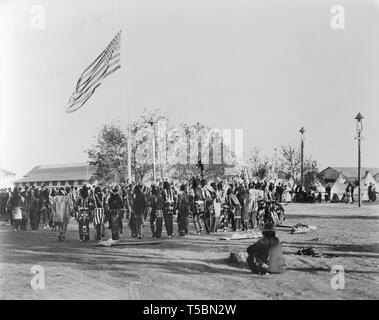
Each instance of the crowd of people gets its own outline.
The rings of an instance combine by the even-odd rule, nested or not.
[[[266,182],[227,181],[218,180],[214,182],[210,182],[200,177],[193,177],[188,181],[181,183],[175,183],[167,180],[156,184],[146,185],[136,184],[84,185],[80,188],[69,186],[57,188],[30,186],[21,187],[17,186],[12,190],[0,190],[0,213],[2,217],[10,220],[13,230],[33,230],[50,228],[58,232],[58,240],[65,240],[67,228],[70,220],[76,220],[78,224],[79,237],[83,242],[90,239],[90,225],[93,225],[95,240],[105,239],[107,227],[111,232],[112,240],[118,240],[123,232],[124,222],[128,224],[133,238],[142,238],[142,227],[145,221],[150,221],[152,237],[161,238],[164,225],[168,237],[174,237],[174,221],[177,221],[177,233],[180,237],[189,235],[188,225],[191,220],[198,235],[203,232],[210,233],[231,230],[247,230],[256,228],[259,224],[259,212],[262,204],[269,202],[279,202],[285,199],[285,187]]]
[[[55,188],[28,186],[0,190],[0,215],[2,219],[9,219],[14,230],[33,230],[51,228],[58,231],[58,240],[64,240],[68,223],[72,219],[76,219],[79,227],[79,238],[84,241],[89,239],[90,226],[92,222],[96,240],[104,239],[106,232],[105,224],[111,231],[112,239],[117,240],[123,231],[123,224],[127,221],[132,237],[142,238],[142,225],[149,220],[153,238],[161,238],[164,225],[168,237],[174,236],[174,220],[176,219],[179,236],[188,236],[188,221],[191,220],[198,234],[204,231],[208,233],[231,230],[248,230],[263,226],[262,212],[267,202],[274,203],[275,208],[284,213],[281,202],[312,202],[324,200],[334,202],[336,196],[331,196],[331,186],[326,186],[324,194],[317,192],[311,188],[306,191],[297,186],[291,188],[284,182],[275,183],[266,181],[258,181],[248,182],[241,179],[207,181],[201,177],[193,177],[187,181],[175,183],[167,180],[156,184],[144,185],[137,184],[85,185],[79,188],[72,186]],[[354,186],[350,183],[346,189],[345,197],[349,197],[349,202],[354,202]],[[368,189],[368,200],[375,201],[377,192],[371,184]]]

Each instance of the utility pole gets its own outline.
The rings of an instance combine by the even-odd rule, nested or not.
[[[301,134],[301,179],[300,181],[301,189],[303,192],[303,184],[304,166],[304,134],[305,130],[302,126],[301,129],[299,131]]]

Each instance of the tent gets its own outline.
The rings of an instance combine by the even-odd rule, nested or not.
[[[369,201],[368,190],[368,188],[371,182],[376,188],[377,191],[378,189],[378,184],[373,177],[369,171],[368,172],[367,170],[365,175],[361,180],[360,186],[361,188],[361,200],[364,201]],[[358,196],[358,188],[355,188],[354,193],[355,196]]]
[[[331,189],[331,196],[332,198],[335,193],[337,195],[339,200],[341,201],[343,197],[343,196],[346,192],[347,185],[346,180],[342,177],[344,176],[340,175],[334,184]]]

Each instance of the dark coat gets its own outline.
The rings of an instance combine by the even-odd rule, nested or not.
[[[152,195],[151,200],[152,211],[150,212],[154,215],[157,210],[163,210],[164,208],[164,201],[162,197],[161,196],[153,195]]]
[[[282,252],[280,243],[278,237],[270,238],[264,237],[252,245],[247,248],[247,252],[249,256],[247,260],[250,267],[253,272],[260,273],[268,272],[271,273],[281,273],[285,271],[285,265]],[[261,266],[264,264],[268,265],[268,269]]]
[[[190,204],[188,194],[185,192],[180,192],[179,196],[178,197],[177,209],[181,212],[183,212],[188,213]]]
[[[133,197],[133,205],[134,213],[138,215],[143,215],[146,205],[146,201],[144,196],[142,193],[138,195],[135,194]]]
[[[108,206],[110,210],[115,210],[122,209],[123,207],[123,203],[121,198],[119,194],[115,193],[111,193],[109,198],[108,201]]]

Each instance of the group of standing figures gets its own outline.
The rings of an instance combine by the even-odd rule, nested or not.
[[[56,189],[38,188],[34,187],[22,189],[18,186],[10,193],[6,203],[6,210],[14,230],[26,230],[29,221],[32,230],[50,227],[58,232],[58,240],[65,241],[67,226],[71,218],[78,221],[79,237],[82,242],[90,239],[90,225],[93,225],[96,240],[102,240],[106,235],[106,228],[111,229],[112,240],[118,240],[123,232],[123,221],[127,219],[132,238],[142,238],[142,226],[149,216],[150,225],[153,238],[161,238],[164,224],[168,237],[174,237],[174,221],[176,216],[179,236],[189,235],[188,222],[191,218],[197,235],[204,231],[208,233],[231,230],[245,230],[262,227],[264,223],[280,224],[284,218],[284,209],[276,199],[275,195],[266,185],[259,183],[236,183],[228,184],[222,181],[215,183],[209,183],[204,179],[194,177],[189,181],[181,185],[175,185],[167,181],[148,187],[140,185],[118,186],[97,186],[89,187],[85,185],[78,190],[70,187]]]
[[[89,240],[90,234],[90,223],[93,222],[96,240],[100,240],[105,234],[104,224],[108,221],[112,234],[112,238],[117,239],[122,231],[122,224],[121,220],[124,206],[122,198],[118,193],[118,189],[114,188],[111,192],[105,192],[99,186],[93,189],[83,186],[79,191],[72,187],[60,188],[58,190],[45,188],[44,185],[40,188],[26,186],[23,191],[21,187],[15,187],[12,192],[6,191],[2,191],[1,195],[2,203],[2,210],[1,215],[9,218],[14,231],[22,230],[26,230],[29,223],[31,230],[45,229],[49,227],[58,232],[58,240],[63,241],[65,238],[68,224],[71,219],[76,219],[78,223],[79,235],[80,240],[84,241]]]
[[[221,180],[217,183],[207,184],[207,180],[201,180],[193,179],[189,195],[194,226],[198,234],[203,230],[202,220],[207,233],[217,232],[218,230],[227,231],[230,225],[233,231],[241,230],[245,231],[259,227],[262,228],[264,223],[281,224],[284,219],[284,210],[277,197],[274,192],[268,189],[266,184],[257,182],[224,184]]]

